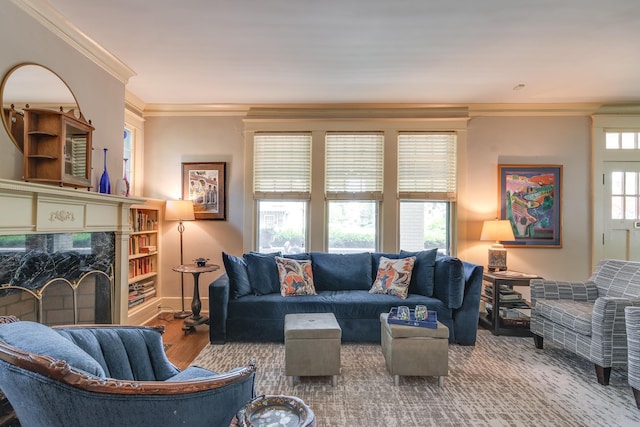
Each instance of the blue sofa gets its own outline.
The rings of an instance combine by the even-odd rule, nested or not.
[[[240,257],[222,254],[226,272],[209,285],[210,323],[210,340],[212,344],[221,344],[228,341],[284,342],[284,316],[289,313],[333,312],[342,330],[342,340],[346,342],[381,342],[379,314],[401,305],[412,307],[420,303],[437,312],[438,320],[449,328],[451,344],[474,345],[476,341],[483,267],[446,256],[437,256],[436,249],[417,252],[338,254],[315,252],[283,256],[311,260],[313,279],[317,295],[291,296],[283,297],[280,293],[279,277],[274,254],[247,253]],[[406,299],[386,294],[370,294],[369,290],[374,282],[381,255],[391,259],[412,256],[416,258]]]

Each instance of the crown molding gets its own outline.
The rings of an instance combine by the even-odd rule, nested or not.
[[[99,66],[111,75],[126,85],[128,81],[131,77],[137,75],[134,71],[90,37],[80,30],[58,11],[46,0],[9,0],[49,30],[83,55]]]
[[[145,104],[142,100],[132,93],[128,91],[125,91],[125,111],[130,113],[136,116],[141,119],[144,119],[144,114]]]
[[[640,104],[612,104],[610,105],[604,105],[594,112],[595,115],[640,115]]]
[[[551,116],[589,116],[602,107],[602,104],[588,103],[533,104],[515,104],[498,103],[494,104],[469,104],[469,116],[473,117],[488,116]]]
[[[359,104],[159,104],[144,104],[141,100],[137,107],[144,112],[144,116],[241,116],[248,120],[326,119],[330,118],[355,119],[441,119],[449,119],[481,117],[498,117],[589,116],[593,114],[640,114],[640,104],[563,103],[559,104],[508,104],[504,103],[486,104],[455,104],[451,105],[431,104],[402,104],[398,103],[388,104],[383,103]]]
[[[240,116],[244,117],[251,108],[249,105],[237,104],[146,104],[143,111],[145,117],[160,116]]]

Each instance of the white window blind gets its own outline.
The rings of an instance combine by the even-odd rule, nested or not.
[[[381,200],[383,189],[383,153],[384,137],[383,133],[327,133],[326,137],[325,166],[325,191],[327,199],[340,199]]]
[[[400,133],[398,141],[398,191],[400,199],[430,199],[454,201],[456,197],[456,136],[452,133]]]
[[[254,180],[253,184],[254,198],[259,199],[279,198],[302,199],[310,199],[311,183],[311,135],[307,133],[261,133],[254,135]]]

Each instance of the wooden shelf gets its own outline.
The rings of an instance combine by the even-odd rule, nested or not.
[[[130,260],[153,256],[157,255],[159,253],[156,251],[152,252],[146,253],[141,253],[130,255],[129,258]]]
[[[27,156],[30,158],[47,159],[51,160],[55,160],[59,157],[56,156],[40,154],[32,154]]]
[[[66,113],[54,110],[25,108],[24,113],[24,180],[29,181],[47,183],[55,183],[61,186],[84,187],[91,188],[91,158],[93,126],[81,115],[78,119],[72,111]]]
[[[155,272],[151,272],[144,274],[135,276],[131,278],[129,278],[129,284],[131,284],[146,280],[147,279],[152,278],[157,276],[157,272],[153,271]]]

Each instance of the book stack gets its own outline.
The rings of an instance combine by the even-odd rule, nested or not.
[[[156,282],[152,279],[144,281],[138,282],[129,285],[129,293],[128,302],[129,308],[133,307],[140,304],[146,300],[156,295],[155,283]]]
[[[506,285],[501,285],[499,292],[500,306],[519,307],[524,307],[528,306],[526,302],[522,297],[522,294],[514,290],[510,287]],[[490,297],[494,297],[493,296],[494,289],[492,284],[486,284],[485,287],[485,294]]]

